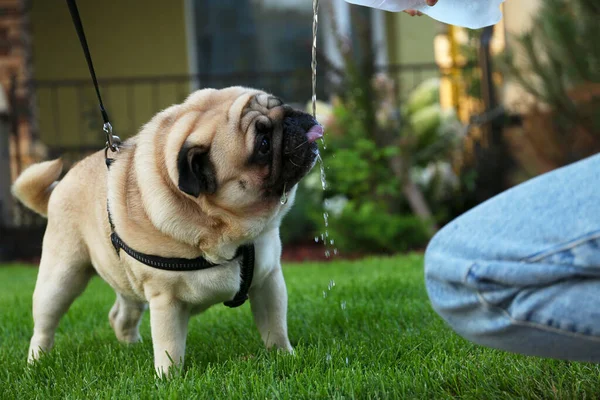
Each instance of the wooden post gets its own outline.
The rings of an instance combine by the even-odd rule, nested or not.
[[[10,189],[11,183],[11,173],[10,150],[9,142],[10,130],[10,122],[8,101],[3,87],[0,84],[0,226],[5,227],[13,225],[13,203]]]
[[[451,88],[452,92],[451,96],[454,107],[458,116],[461,115],[460,92],[460,79],[461,73],[458,64],[458,60],[460,52],[457,36],[457,27],[450,25],[448,27],[448,36],[451,64],[450,74],[451,80]]]

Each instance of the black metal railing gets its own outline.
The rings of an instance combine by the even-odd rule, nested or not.
[[[123,139],[134,135],[157,112],[173,104],[182,102],[193,89],[204,87],[221,88],[234,85],[240,85],[258,88],[277,95],[287,102],[302,107],[306,106],[311,96],[310,71],[303,70],[227,74],[223,75],[192,75],[114,78],[100,80],[101,90],[116,133]],[[32,85],[36,93],[39,132],[34,132],[46,148],[48,158],[62,156],[67,165],[104,146],[104,137],[100,129],[102,123],[89,79],[74,80],[36,81]],[[440,69],[434,64],[418,64],[414,65],[393,65],[377,68],[382,72],[386,72],[396,83],[404,95],[425,79],[440,75]],[[321,68],[318,89],[318,98],[326,99],[341,88],[332,81],[343,81],[338,71]]]

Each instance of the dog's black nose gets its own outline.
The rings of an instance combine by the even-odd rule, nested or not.
[[[308,142],[312,143],[323,136],[323,127],[309,114],[298,111],[294,111],[287,114],[283,122],[284,132],[289,135],[306,135]]]

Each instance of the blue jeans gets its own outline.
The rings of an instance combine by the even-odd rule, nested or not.
[[[445,226],[430,242],[425,257],[426,286],[434,309],[460,335],[478,344],[513,352],[537,356],[580,361],[600,362],[600,154],[532,179],[511,189],[474,208]]]

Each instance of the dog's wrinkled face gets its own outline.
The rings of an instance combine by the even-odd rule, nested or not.
[[[238,215],[269,212],[275,208],[284,192],[289,192],[314,166],[318,152],[316,140],[323,136],[322,127],[308,114],[291,108],[275,97],[257,90],[236,87],[220,90],[201,90],[192,95],[183,105],[190,108],[189,113],[197,113],[197,119],[191,119],[176,157],[176,177],[172,175],[179,190],[192,198],[205,198],[212,204]]]

